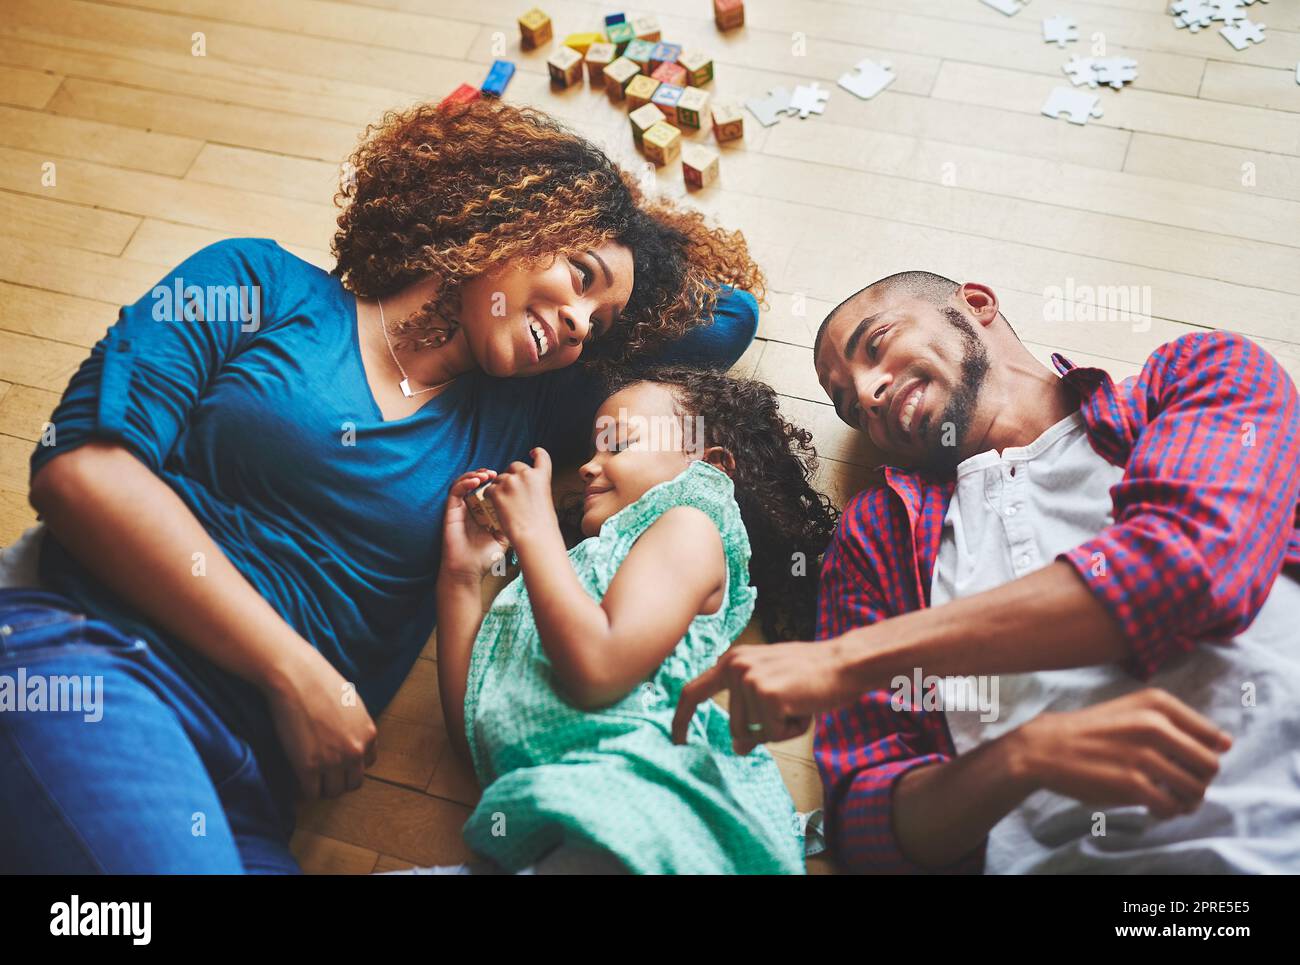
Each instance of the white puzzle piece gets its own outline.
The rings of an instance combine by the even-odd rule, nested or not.
[[[1092,67],[1097,83],[1106,84],[1117,90],[1136,79],[1137,75],[1137,61],[1131,58],[1114,57],[1110,58],[1095,58],[1092,62]]]
[[[1043,106],[1041,111],[1044,115],[1055,118],[1065,116],[1071,123],[1081,125],[1086,124],[1089,118],[1100,118],[1103,114],[1098,95],[1065,87],[1056,87]]]
[[[1245,4],[1243,0],[1206,0],[1208,6],[1213,8],[1212,20],[1221,21],[1228,25],[1246,18]]]
[[[1264,33],[1266,25],[1262,24],[1257,24],[1249,20],[1243,20],[1220,29],[1220,33],[1236,50],[1241,51],[1246,49],[1250,42],[1261,43],[1266,39]]]
[[[1067,74],[1075,87],[1085,83],[1094,88],[1101,84],[1106,84],[1117,90],[1136,79],[1138,62],[1131,58],[1116,57],[1108,58],[1081,58],[1076,56],[1062,66],[1063,72]]]
[[[1180,0],[1171,5],[1170,11],[1174,16],[1176,28],[1188,28],[1193,34],[1205,27],[1209,27],[1214,17],[1216,10],[1207,0]]]
[[[996,10],[1008,16],[1014,15],[1021,11],[1030,0],[982,0],[982,2]]]
[[[838,80],[838,85],[862,99],[869,99],[877,95],[896,78],[889,62],[877,63],[868,59],[858,63],[851,72],[843,73]]]
[[[1063,50],[1068,42],[1074,42],[1078,40],[1078,27],[1076,21],[1069,17],[1063,16],[1053,16],[1042,19],[1044,42],[1050,43],[1055,42]]]
[[[777,123],[783,113],[790,112],[791,92],[783,87],[776,87],[760,98],[753,98],[745,102],[745,106],[763,126],[771,126]]]
[[[799,85],[790,99],[790,113],[797,113],[801,119],[806,119],[810,113],[823,114],[825,102],[829,97],[829,92],[820,88],[816,82],[809,86]]]

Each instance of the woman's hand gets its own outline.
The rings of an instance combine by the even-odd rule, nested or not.
[[[549,455],[544,448],[538,447],[530,451],[535,463],[531,467],[520,461],[512,462],[507,471],[499,475],[494,486],[489,489],[487,495],[495,509],[506,536],[517,552],[522,553],[524,545],[540,536],[561,536],[552,495],[552,467]]]
[[[466,499],[476,488],[498,477],[494,470],[479,469],[462,474],[452,485],[445,512],[441,569],[440,575],[446,578],[460,578],[480,581],[496,561],[503,559],[507,544],[504,536],[499,536],[478,523],[471,514]]]
[[[365,768],[375,762],[377,754],[377,729],[355,688],[315,649],[304,646],[290,671],[277,677],[278,683],[266,691],[276,733],[296,775],[302,794],[310,800],[319,797],[332,798],[361,786]]]

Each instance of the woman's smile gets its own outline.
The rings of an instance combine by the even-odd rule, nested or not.
[[[525,309],[525,328],[528,334],[534,362],[539,362],[549,354],[556,346],[557,342],[554,329],[541,318],[541,316],[531,310]]]

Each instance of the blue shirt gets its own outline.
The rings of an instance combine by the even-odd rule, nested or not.
[[[57,445],[36,448],[32,470],[92,439],[113,440],[128,449],[173,489],[246,579],[291,626],[353,683],[373,716],[378,714],[396,692],[436,624],[434,585],[440,561],[443,510],[451,483],[462,471],[480,466],[502,469],[540,443],[561,458],[583,452],[601,397],[597,382],[580,366],[528,378],[500,379],[477,372],[466,374],[407,418],[385,422],[368,385],[360,354],[355,298],[333,277],[265,239],[239,239],[216,243],[187,259],[137,302],[125,309],[72,379],[52,418]],[[41,584],[72,599],[86,612],[142,636],[171,662],[239,732],[258,742],[272,731],[264,702],[256,690],[157,628],[101,583],[49,534],[41,555]],[[696,329],[657,358],[729,368],[753,340],[757,307],[749,293],[728,288],[719,298],[713,324]],[[184,320],[188,286],[198,286],[208,304],[197,320]],[[236,307],[251,308],[254,290],[260,299],[257,322],[243,321]]]

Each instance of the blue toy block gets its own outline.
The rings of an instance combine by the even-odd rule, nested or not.
[[[622,23],[626,22],[626,15],[623,13],[613,13],[605,16],[604,21],[606,28],[618,23]]]
[[[481,88],[482,94],[498,97],[502,96],[517,67],[512,62],[505,60],[495,60]]]

